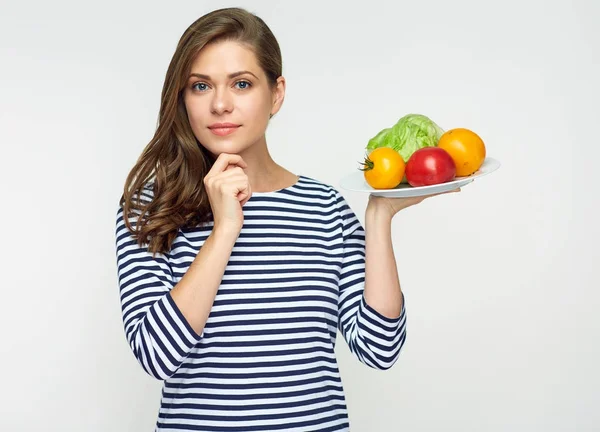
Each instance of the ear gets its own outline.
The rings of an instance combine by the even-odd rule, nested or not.
[[[272,99],[271,117],[277,113],[280,109],[284,101],[286,85],[286,81],[284,77],[280,76],[277,80],[276,86],[273,92]]]

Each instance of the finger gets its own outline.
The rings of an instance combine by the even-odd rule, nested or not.
[[[234,169],[230,169],[220,173],[212,174],[207,175],[204,180],[205,187],[209,188],[213,188],[221,189],[225,185],[229,184],[233,181],[238,181],[247,178],[246,174],[243,172],[242,168],[234,167]]]
[[[250,187],[250,183],[244,183],[242,184],[246,187],[244,189],[239,192],[238,193],[237,198],[240,203],[240,204],[243,208],[244,204],[246,204],[252,195],[252,188]]]
[[[218,186],[218,190],[223,194],[227,196],[232,196],[240,200],[244,198],[238,198],[241,193],[247,193],[248,186],[249,184],[247,179],[243,177],[238,177],[236,178],[232,178],[225,180],[219,178]]]
[[[242,170],[246,168],[248,168],[247,167],[246,163],[242,160],[242,161],[236,164],[230,163],[225,169],[225,171],[231,170],[233,169],[238,168]]]
[[[459,188],[454,189],[442,192],[440,192],[428,195],[425,197],[431,197],[445,194],[458,192],[462,191],[461,190],[460,186]]]
[[[221,153],[216,160],[211,168],[210,173],[218,173],[226,171],[229,165],[239,166],[242,168],[247,168],[247,165],[240,155],[235,154]]]
[[[235,170],[230,170],[216,176],[212,179],[214,187],[229,195],[237,196],[240,191],[244,190],[249,183],[247,176],[244,173],[240,174]]]
[[[462,190],[459,188],[451,190],[444,192],[438,194],[442,194],[453,193],[459,192]]]
[[[243,206],[249,200],[252,195],[252,190],[250,184],[248,183],[247,189],[239,194],[238,197],[239,200],[240,198],[240,205]]]
[[[227,169],[223,172],[215,175],[216,178],[231,178],[237,176],[247,177],[245,173],[241,167],[234,165],[229,165]]]
[[[242,195],[243,200],[239,203],[242,207],[250,198],[252,196],[252,192],[250,184],[248,184],[248,190],[246,196]],[[240,196],[237,197],[240,198]]]

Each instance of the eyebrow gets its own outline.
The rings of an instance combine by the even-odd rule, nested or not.
[[[249,74],[253,76],[258,80],[260,79],[253,73],[247,70],[242,70],[244,71],[240,71],[232,73],[228,75],[228,78],[231,79],[244,74]],[[210,76],[203,74],[196,73],[192,73],[189,77],[188,79],[195,77],[202,79],[211,80]]]

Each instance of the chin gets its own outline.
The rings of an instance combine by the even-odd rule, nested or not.
[[[228,140],[226,139],[216,140],[213,138],[209,140],[205,146],[211,153],[217,156],[222,153],[235,154],[241,153],[250,146],[245,143],[241,143],[235,140]]]

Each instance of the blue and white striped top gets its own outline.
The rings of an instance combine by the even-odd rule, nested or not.
[[[363,296],[365,272],[365,232],[360,222],[343,197],[334,187],[305,176],[299,176],[299,181],[292,186],[272,192],[254,193],[243,208],[244,224],[233,250],[203,333],[198,335],[187,322],[170,295],[170,291],[183,276],[211,231],[213,222],[190,229],[180,229],[170,251],[153,257],[146,247],[140,249],[123,223],[123,209],[119,206],[116,223],[116,251],[120,297],[125,335],[133,353],[147,374],[164,381],[156,431],[349,431],[349,422],[343,388],[334,351],[338,328],[351,352],[362,363],[375,369],[388,369],[396,362],[405,340],[405,308],[398,318],[387,318],[368,305]],[[152,200],[152,188],[147,185],[141,199]]]

